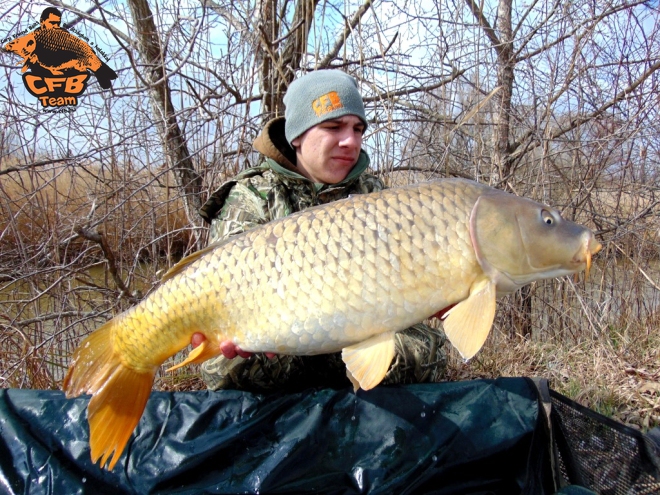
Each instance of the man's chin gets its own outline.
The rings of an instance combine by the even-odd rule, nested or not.
[[[333,175],[342,174],[348,174],[352,169],[355,165],[357,161],[352,159],[342,159],[336,158],[331,160],[329,164],[331,168]]]
[[[332,172],[327,174],[328,179],[328,183],[337,183],[343,181],[348,175],[354,166],[354,164],[347,164],[345,165],[333,167]]]

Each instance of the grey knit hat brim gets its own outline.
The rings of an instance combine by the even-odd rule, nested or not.
[[[338,118],[347,115],[354,115],[361,119],[366,128],[367,124],[363,101],[354,78],[339,70],[321,70],[309,73],[293,81],[289,87],[283,99],[285,107],[285,131],[286,139],[290,143],[309,129],[325,121]]]

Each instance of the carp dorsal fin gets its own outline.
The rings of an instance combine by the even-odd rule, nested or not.
[[[202,249],[191,254],[183,258],[169,269],[162,277],[161,282],[162,283],[174,277],[180,273],[191,264],[198,260],[200,258],[216,248],[219,245],[224,243],[224,241],[219,241],[221,242],[211,244]]]
[[[372,337],[367,340],[342,349],[342,359],[346,365],[347,369],[347,375],[353,384],[355,391],[359,388],[366,390],[370,390],[379,384],[385,376],[389,368],[395,353],[395,332],[385,332]]]
[[[462,301],[448,311],[447,315],[443,321],[443,328],[447,337],[465,360],[470,359],[481,349],[491,329],[494,319],[496,307],[496,284],[489,279],[484,279],[473,285],[468,298]]]

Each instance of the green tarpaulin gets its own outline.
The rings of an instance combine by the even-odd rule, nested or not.
[[[154,392],[128,447],[113,471],[105,471],[90,462],[86,413],[88,398],[66,399],[60,391],[0,390],[0,490],[10,494],[132,493],[137,494],[262,493],[477,494],[554,493],[546,427],[534,382],[520,377],[452,383],[378,387],[370,391],[320,389],[293,394],[264,396],[234,391],[170,393]]]

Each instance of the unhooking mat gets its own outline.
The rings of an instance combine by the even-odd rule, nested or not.
[[[452,383],[386,386],[367,391],[320,389],[285,395],[256,395],[236,391],[172,393],[154,392],[122,458],[110,473],[90,461],[86,415],[87,397],[66,399],[60,391],[0,390],[0,491],[9,494],[198,494],[202,493],[445,494],[534,494],[553,493],[548,432],[533,382],[522,377]]]

